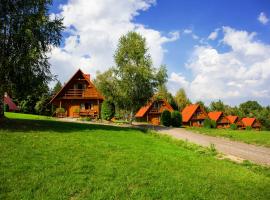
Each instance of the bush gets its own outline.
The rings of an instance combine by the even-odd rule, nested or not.
[[[233,123],[234,124],[230,124],[230,129],[232,130],[236,130],[237,129],[237,125]]]
[[[182,116],[179,111],[173,111],[171,114],[171,125],[174,127],[181,127],[182,123]]]
[[[4,112],[9,112],[9,105],[8,104],[4,104]]]
[[[204,128],[210,128],[208,129],[212,128],[216,128],[216,122],[214,120],[210,120],[208,117],[207,119],[205,119],[203,124]]]
[[[250,126],[248,126],[244,129],[249,131],[252,130],[252,127]]]
[[[47,116],[51,115],[51,111],[49,103],[50,99],[50,96],[46,95],[43,95],[40,99],[40,100],[36,102],[36,104],[34,108],[35,109],[35,113],[41,115],[47,115]]]
[[[168,127],[171,125],[171,115],[170,111],[166,110],[164,110],[161,115],[161,124]]]
[[[213,120],[211,120],[211,128],[216,128],[217,126],[215,121]]]
[[[105,100],[106,101],[103,101],[101,108],[101,115],[102,119],[110,121],[108,120],[111,120],[114,116],[115,112],[115,108],[114,104],[110,102]]]
[[[208,118],[206,118],[203,123],[204,128],[206,128],[210,129],[211,127],[211,120]]]
[[[63,108],[57,108],[56,111],[56,113],[65,113],[65,109]]]

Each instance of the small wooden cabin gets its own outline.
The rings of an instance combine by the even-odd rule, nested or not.
[[[230,124],[236,124],[237,128],[239,129],[243,129],[244,127],[244,125],[242,121],[238,116],[230,115],[228,116],[227,117],[228,121],[229,119]]]
[[[201,105],[197,104],[192,104],[185,107],[182,112],[182,122],[184,126],[192,126],[201,127],[203,125],[203,121],[208,117],[206,112],[205,111],[202,107]]]
[[[225,118],[225,114],[224,116],[223,112],[219,111],[212,111],[214,112],[209,112],[208,115],[209,119],[210,119],[216,122],[216,127],[219,128],[228,128],[230,124],[230,122],[226,116]]]
[[[85,74],[79,69],[63,87],[52,99],[50,102],[51,103],[58,108],[64,108],[66,112],[66,117],[74,117],[87,116],[93,118],[99,118],[100,116],[101,104],[104,99],[100,92],[96,88],[90,80],[90,74]]]
[[[247,118],[243,118],[242,121],[243,123],[245,128],[247,127],[251,127],[252,129],[259,130],[261,129],[261,123],[255,118],[251,118],[245,117]]]
[[[164,99],[152,99],[144,106],[139,109],[135,116],[138,120],[148,122],[154,125],[160,125],[160,121],[161,115],[164,110],[167,110],[171,112],[174,111],[174,110],[168,102]]]

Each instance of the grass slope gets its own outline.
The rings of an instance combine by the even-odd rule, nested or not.
[[[241,141],[250,144],[262,145],[263,146],[270,147],[270,131],[261,131],[249,130],[251,131],[244,130],[240,130],[220,129],[214,129],[200,128],[192,127],[188,129],[190,130],[201,133],[202,134],[213,136],[217,136],[224,137],[228,138],[232,140]]]
[[[58,122],[41,117],[29,116],[25,120],[23,115],[15,114],[7,114],[11,119],[0,122],[0,199],[231,199],[270,199],[270,173],[269,169],[251,165],[244,166],[223,160],[218,160],[207,151],[193,146],[185,142],[179,142],[152,134],[148,134],[134,129],[94,125]]]

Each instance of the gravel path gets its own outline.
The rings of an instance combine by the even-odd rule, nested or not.
[[[229,140],[224,138],[209,136],[200,134],[185,130],[184,128],[167,128],[160,127],[156,128],[156,129],[159,133],[172,136],[173,137],[178,139],[187,140],[193,143],[200,144],[198,145],[205,146],[209,146],[214,143],[216,149],[220,152],[226,154],[230,159],[237,160],[238,157],[240,161],[241,160],[249,160],[255,163],[259,164],[270,165],[270,148],[257,146]],[[235,159],[232,158],[234,157]]]

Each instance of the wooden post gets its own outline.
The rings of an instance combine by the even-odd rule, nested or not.
[[[60,109],[61,107],[61,99],[60,101]]]
[[[99,99],[97,99],[98,107],[98,120],[100,117],[100,106]]]

